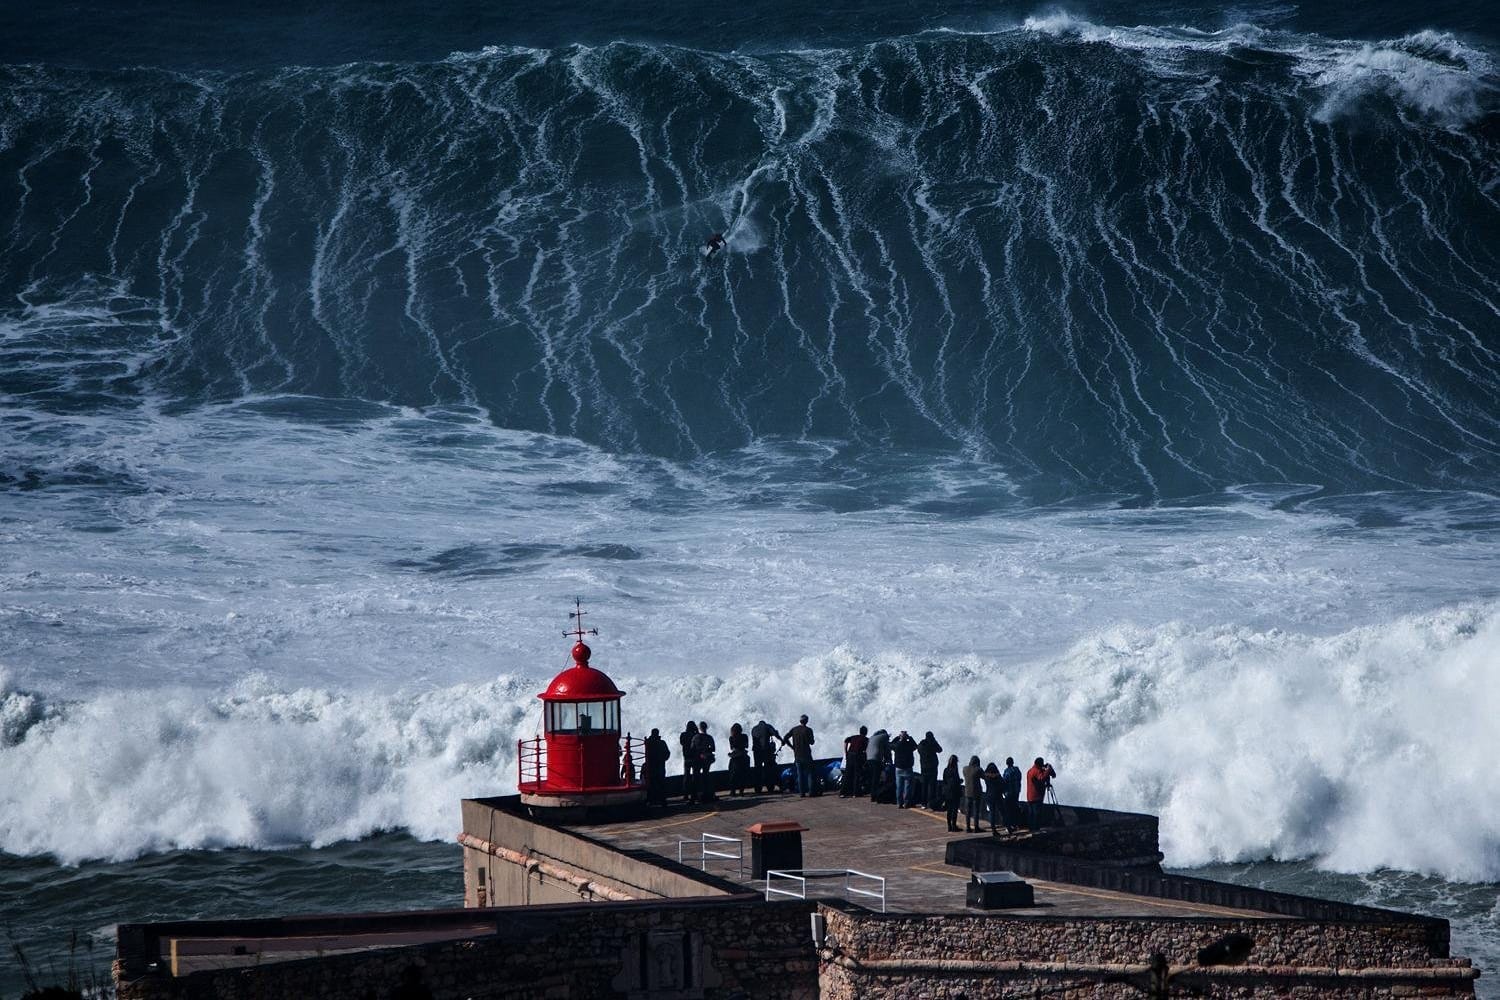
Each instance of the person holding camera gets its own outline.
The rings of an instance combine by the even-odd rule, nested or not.
[[[1034,831],[1043,825],[1047,791],[1056,775],[1056,770],[1041,757],[1037,757],[1026,775],[1027,791],[1027,829]]]
[[[896,797],[898,808],[902,809],[911,807],[914,803],[913,773],[918,744],[903,728],[890,744],[895,769],[896,787]]]
[[[753,770],[756,793],[779,791],[779,783],[776,773],[776,763],[777,741],[781,738],[778,730],[762,718],[750,731],[752,744]]]
[[[943,796],[939,783],[939,755],[944,750],[931,731],[927,731],[923,739],[918,745],[918,755],[921,768],[921,796],[927,809],[935,811],[942,808]]]

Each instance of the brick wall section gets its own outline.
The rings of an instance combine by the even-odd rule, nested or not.
[[[821,995],[826,1000],[881,1000],[898,997],[1018,997],[1076,982],[1084,996],[1141,995],[1127,987],[1094,988],[1105,976],[1140,968],[1152,952],[1163,952],[1174,966],[1194,964],[1197,950],[1230,933],[1250,934],[1256,941],[1248,966],[1195,972],[1199,979],[1244,996],[1336,995],[1343,991],[1362,996],[1472,995],[1470,963],[1433,955],[1424,925],[1235,919],[1057,918],[1046,917],[871,915],[832,902],[819,907],[827,918],[830,950],[825,951]]]
[[[856,975],[841,967],[827,966],[822,977],[821,1000],[1030,1000],[1038,996],[1098,1000],[1139,1000],[1148,994],[1140,987],[1106,983],[1092,976],[1040,977],[1025,974],[947,975],[930,974],[917,983],[908,977]],[[1250,1000],[1377,1000],[1424,997],[1473,997],[1472,984],[1462,985],[1402,982],[1341,981],[1335,978],[1314,979],[1303,976],[1239,975],[1232,978],[1219,976],[1177,977],[1171,996],[1191,995],[1183,991],[1193,987],[1208,995]]]
[[[200,972],[178,978],[160,975],[120,984],[119,1000],[261,1000],[272,997],[304,997],[310,1000],[385,1000],[396,995],[404,976],[416,978],[435,1000],[542,1000],[647,996],[640,988],[640,944],[643,936],[687,937],[702,956],[697,981],[689,991],[658,995],[709,1000],[744,996],[774,1000],[810,1000],[817,996],[817,962],[808,931],[809,905],[797,901],[769,904],[752,899],[741,900],[533,907],[518,911],[494,911],[501,925],[498,935],[462,941],[339,955],[239,969]]]

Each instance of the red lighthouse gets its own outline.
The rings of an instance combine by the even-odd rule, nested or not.
[[[636,781],[635,764],[643,759],[642,741],[621,737],[621,700],[624,694],[605,673],[590,665],[591,648],[583,642],[584,635],[599,633],[583,629],[581,603],[569,616],[575,619],[574,628],[563,635],[575,638],[571,665],[556,675],[547,689],[538,696],[543,702],[543,737],[518,741],[518,788],[523,802],[529,806],[550,809],[604,808],[643,802],[646,789]]]

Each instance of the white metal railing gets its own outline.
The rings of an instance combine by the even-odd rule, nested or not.
[[[880,913],[886,912],[886,879],[881,876],[850,869],[801,869],[797,870],[767,870],[765,878],[765,898],[769,901],[773,894],[806,900],[807,896],[807,884],[809,879],[823,879],[843,876],[843,889],[845,898],[854,901],[851,897],[858,896],[879,900]],[[774,883],[783,879],[787,887]]]
[[[850,869],[845,871],[845,896],[857,895],[880,900],[880,912],[884,913],[886,906],[886,881],[885,877]],[[864,884],[873,888],[859,888],[850,880],[855,879],[863,880]]]
[[[702,870],[706,871],[710,859],[737,862],[740,879],[744,877],[744,865],[743,842],[736,838],[705,833],[696,839],[678,839],[678,863],[685,863],[684,849],[690,845],[697,846],[697,860]],[[711,844],[719,845],[718,849],[708,846]],[[732,845],[733,851],[728,850]]]

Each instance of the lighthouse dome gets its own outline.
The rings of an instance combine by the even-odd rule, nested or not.
[[[538,696],[545,700],[603,700],[619,698],[624,694],[605,673],[587,664],[591,651],[586,644],[579,641],[572,650],[574,663],[556,676],[546,690]]]

